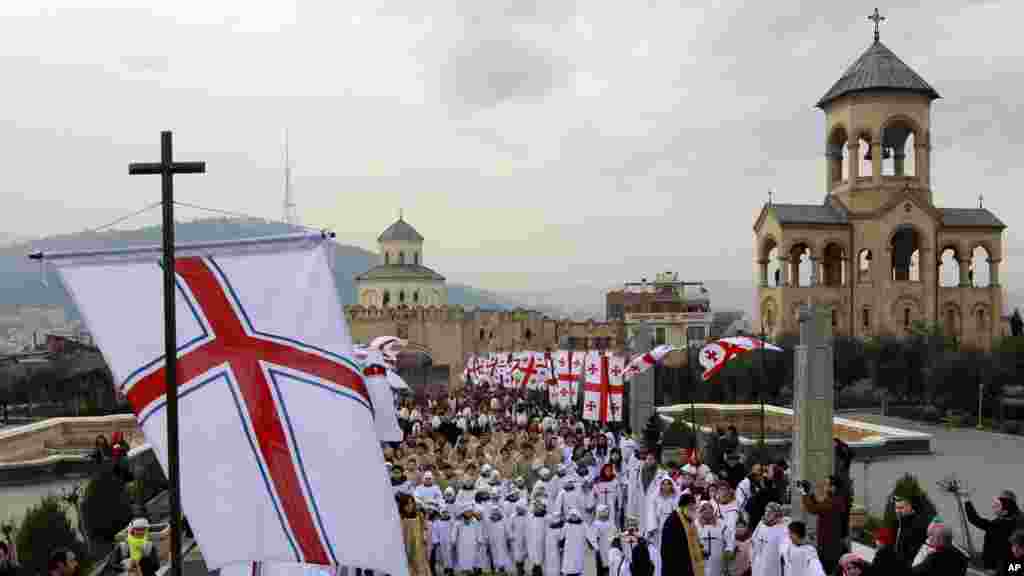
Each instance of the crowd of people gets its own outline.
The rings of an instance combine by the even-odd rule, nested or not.
[[[813,485],[806,480],[791,481],[787,461],[743,456],[735,426],[718,432],[700,448],[668,453],[638,441],[629,428],[585,422],[509,390],[474,388],[443,398],[402,399],[397,414],[405,441],[382,447],[399,514],[411,576],[577,576],[594,567],[597,576],[879,576],[965,575],[968,557],[953,543],[952,529],[938,518],[924,513],[911,498],[895,497],[896,530],[882,528],[874,534],[876,553],[870,561],[850,551],[849,517],[852,500],[849,473],[852,451],[835,439],[835,473]],[[1013,493],[1005,490],[992,503],[993,519],[983,518],[969,501],[965,508],[968,521],[985,532],[984,567],[999,576],[1024,575],[1024,521]],[[152,547],[146,547],[146,520],[138,519],[131,525],[130,538],[115,551],[116,561],[144,576],[155,572]],[[800,499],[803,509],[816,517],[815,545],[808,544],[808,525],[786,517],[791,493]],[[117,461],[127,450],[122,437],[112,446],[97,438],[95,459]],[[50,576],[68,576],[70,551],[58,550],[51,562]],[[0,544],[0,576],[14,576],[18,573],[5,545]],[[374,576],[370,570],[356,570],[357,576]]]

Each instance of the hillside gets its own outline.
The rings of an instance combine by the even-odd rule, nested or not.
[[[0,304],[43,305],[60,305],[65,307],[70,318],[78,318],[78,314],[53,269],[49,267],[45,270],[48,287],[41,284],[40,264],[27,259],[26,255],[33,251],[55,251],[121,248],[133,246],[160,244],[160,229],[156,225],[133,230],[117,230],[98,233],[83,233],[55,236],[26,244],[20,243],[0,248]],[[245,238],[292,233],[299,230],[286,224],[251,219],[247,220],[219,218],[177,223],[175,229],[176,241],[181,242],[198,242]],[[356,302],[353,278],[378,263],[378,255],[364,249],[339,243],[335,251],[336,260],[334,268],[341,301],[347,305]],[[449,302],[469,307],[506,309],[512,307],[500,302],[494,295],[461,284],[449,284]]]

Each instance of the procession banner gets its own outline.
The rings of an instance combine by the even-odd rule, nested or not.
[[[409,574],[404,556],[393,554],[393,543],[402,541],[392,491],[381,479],[387,476],[374,422],[374,399],[353,356],[352,344],[329,264],[330,242],[320,233],[230,242],[183,245],[176,248],[177,382],[179,396],[181,503],[209,569],[214,570],[232,563],[251,561],[293,562],[326,566],[360,566],[396,576]],[[165,472],[168,466],[164,359],[161,250],[157,247],[42,255],[54,265],[132,407],[145,436]]]
[[[758,339],[744,336],[723,338],[706,344],[701,350],[699,362],[704,370],[702,376],[703,381],[709,381],[724,368],[727,363],[742,354],[754,350],[784,351],[780,347],[770,344]]]

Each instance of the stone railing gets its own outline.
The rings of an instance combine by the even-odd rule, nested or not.
[[[99,417],[71,417],[53,418],[0,432],[0,466],[7,464],[31,463],[49,458],[52,450],[91,450],[95,445],[95,440],[98,435],[103,435],[109,440],[114,432],[122,432],[131,446],[142,444],[142,435],[138,428],[134,414],[119,414]]]

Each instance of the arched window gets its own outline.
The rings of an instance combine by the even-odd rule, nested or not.
[[[414,304],[419,302],[418,294],[418,291],[414,291],[412,296]]]
[[[482,327],[479,331],[479,340],[482,341],[485,339],[485,331]]]
[[[384,255],[384,261],[385,265],[391,264],[390,263],[390,254],[387,252],[385,252]]]
[[[397,262],[401,265],[405,265],[405,255],[403,251],[400,251],[399,254],[399,262]]]
[[[939,278],[941,287],[957,287],[960,283],[960,271],[959,256],[956,249],[952,247],[947,247],[942,252],[940,258]]]
[[[903,227],[893,235],[891,241],[892,263],[890,281],[905,281],[916,282],[920,281],[919,261],[921,240],[915,230],[909,227]]]
[[[975,247],[971,255],[970,271],[969,274],[970,285],[974,287],[986,287],[990,286],[990,255],[984,246],[979,245]]]
[[[904,328],[909,329],[911,324],[911,312],[910,308],[904,308]]]
[[[414,263],[415,265],[419,265],[419,255],[418,251],[414,251],[413,256],[414,254]]]
[[[524,337],[527,342],[529,342],[532,338],[532,331],[528,328],[525,332]]]
[[[399,303],[404,303],[405,301],[405,294],[404,290],[403,290],[399,292]]]
[[[871,278],[872,252],[868,249],[861,249],[858,255],[858,282],[869,282]]]
[[[383,296],[383,306],[389,306],[391,298],[390,295],[390,291],[384,291]]]

